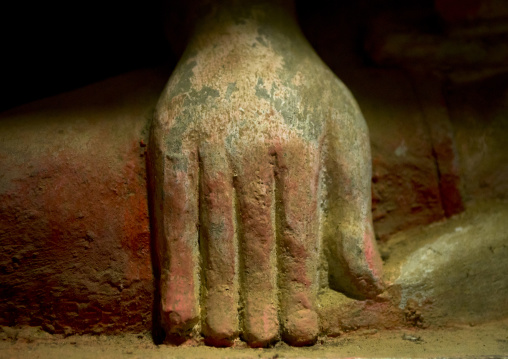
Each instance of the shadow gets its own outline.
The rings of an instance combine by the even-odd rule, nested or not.
[[[151,167],[149,161],[149,157],[148,154],[145,158],[145,163],[147,175],[147,188],[148,204],[150,233],[150,251],[152,267],[154,291],[152,307],[152,337],[154,344],[159,345],[165,341],[166,334],[161,321],[162,318],[160,304],[161,300],[160,281],[161,273],[159,259],[157,252],[157,248],[155,240],[155,232],[154,228],[156,227],[154,212],[154,187],[151,179],[155,177],[151,172]],[[151,119],[149,122],[149,129],[151,126]]]

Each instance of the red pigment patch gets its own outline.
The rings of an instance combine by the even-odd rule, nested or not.
[[[371,228],[370,219],[366,218],[365,221],[365,228],[366,228],[363,239],[364,249],[366,259],[368,266],[374,277],[377,282],[382,278],[382,265],[381,260],[379,254],[375,248],[373,243],[375,240],[373,232],[369,229]]]
[[[126,199],[127,203],[124,208],[123,216],[122,241],[122,247],[125,248],[130,257],[127,263],[126,276],[128,280],[152,280],[152,271],[150,257],[150,234],[148,208],[146,188],[146,169],[144,164],[145,160],[138,160],[139,147],[138,143],[134,143],[131,149],[131,160],[127,162],[123,169],[124,181],[130,191],[126,195]]]
[[[5,325],[27,324],[34,325],[49,325],[57,332],[116,332],[145,330],[149,328],[152,297],[146,201],[146,193],[142,181],[125,180],[123,171],[116,171],[118,154],[110,149],[98,149],[92,152],[68,150],[52,151],[19,161],[20,175],[11,181],[10,190],[1,195],[2,228],[10,235],[2,237],[2,245],[6,253],[19,257],[16,270],[1,276],[6,289],[1,293],[6,303],[0,306],[3,314],[0,322]],[[123,216],[126,201],[132,204],[128,211],[132,215]],[[132,176],[139,164],[132,165],[127,171]],[[132,275],[132,267],[139,268],[139,274]],[[136,226],[132,226],[133,218],[141,218]],[[87,305],[94,297],[94,308]],[[124,246],[125,241],[137,245]],[[69,303],[62,307],[55,303]],[[130,318],[139,318],[134,323]]]

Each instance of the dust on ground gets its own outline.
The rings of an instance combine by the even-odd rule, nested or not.
[[[115,335],[77,335],[65,337],[61,335],[52,335],[34,327],[16,328],[0,327],[0,358],[176,358],[295,358],[402,357],[422,358],[441,357],[469,357],[508,358],[508,319],[476,326],[466,326],[450,328],[437,328],[384,331],[364,330],[345,334],[335,338],[321,338],[315,346],[302,348],[294,348],[282,343],[266,349],[251,349],[240,343],[234,348],[214,348],[199,344],[176,347],[165,345],[154,345],[150,333]]]

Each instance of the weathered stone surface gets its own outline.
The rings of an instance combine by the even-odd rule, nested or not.
[[[144,156],[147,135],[143,132],[167,75],[148,71],[119,78],[19,108],[1,115],[0,148],[0,242],[3,247],[0,278],[2,299],[0,320],[3,325],[27,324],[43,326],[44,330],[57,333],[142,331],[149,328],[152,314],[153,287],[149,256]],[[389,237],[395,231],[443,218],[443,205],[433,199],[440,193],[437,171],[440,165],[432,165],[431,134],[423,129],[428,122],[427,113],[419,108],[419,91],[411,91],[412,78],[391,70],[343,66],[348,49],[329,46],[327,61],[352,90],[359,102],[369,125],[374,157],[386,164],[385,173],[372,186],[391,190],[376,205],[375,213],[395,204],[395,208],[374,222],[375,230],[389,242],[381,247],[388,269],[386,280],[390,285],[399,277],[391,270],[411,256],[415,271],[424,260],[424,252],[409,246],[419,238],[410,232],[400,235],[397,247]],[[420,302],[409,297],[405,307],[400,308],[401,286],[379,296],[379,301],[351,299],[322,285],[315,304],[321,332],[332,335],[363,328],[421,327],[460,322],[489,320],[502,304],[506,276],[501,277],[504,260],[501,233],[506,232],[501,220],[481,217],[470,230],[455,233],[456,226],[438,236],[429,232],[428,240],[446,244],[450,236],[460,244],[453,247],[458,258],[450,268],[438,261],[442,272],[456,279],[450,287],[445,280],[428,277],[420,283],[437,294],[435,302]],[[468,201],[506,196],[506,108],[503,101],[505,78],[474,85],[454,87],[447,97],[465,197]],[[214,194],[228,191],[229,183],[222,180],[220,173],[203,171],[204,179],[199,185],[211,211],[202,214],[200,221],[214,224],[216,212],[230,212],[231,204]],[[229,345],[241,325],[226,305],[207,317],[209,328],[222,328],[226,330],[208,332],[212,345]],[[239,270],[218,260],[211,265],[225,268],[223,277],[209,276],[210,283],[220,283],[228,289],[240,284],[228,279]],[[464,291],[454,291],[472,303],[448,302],[443,292],[454,286]],[[287,325],[282,335],[302,337],[316,335],[298,331],[305,327]],[[421,205],[422,211],[410,211],[412,203],[393,199],[401,193]],[[237,300],[218,291],[209,294],[209,302]],[[313,317],[297,311],[292,323],[313,321]],[[396,156],[403,138],[411,156]],[[223,251],[207,242],[202,241],[201,251]],[[478,258],[463,258],[466,248],[477,250]],[[460,273],[474,267],[473,281]],[[328,36],[339,36],[341,31],[331,31],[322,36],[326,45]],[[233,224],[224,222],[224,234],[237,224],[233,217]],[[395,178],[408,187],[393,186],[389,178]],[[407,285],[405,294],[417,293],[418,288]],[[211,224],[206,235],[212,238],[217,232]],[[468,310],[450,311],[451,303]],[[497,232],[487,230],[492,223],[498,223]],[[488,246],[491,240],[497,241],[492,253]],[[344,23],[336,20],[331,30]],[[27,165],[32,165],[38,170],[30,172]],[[373,163],[374,174],[380,165]],[[208,158],[202,157],[203,169]],[[226,245],[224,253],[232,249]],[[329,43],[342,43],[336,39]]]
[[[146,126],[149,109],[155,102],[164,77],[152,72],[141,72],[98,84],[93,87],[39,102],[2,114],[2,167],[10,170],[2,172],[2,215],[1,238],[4,251],[2,262],[2,323],[9,325],[21,324],[42,325],[46,330],[57,333],[138,331],[150,328],[153,289],[148,248],[146,190],[143,178],[144,147],[140,147],[140,138],[147,142],[142,130]],[[452,123],[462,166],[461,176],[466,176],[465,193],[468,200],[504,196],[503,181],[488,183],[491,188],[480,185],[482,178],[500,178],[505,163],[503,146],[503,111],[498,102],[489,104],[481,94],[489,88],[499,88],[490,82],[475,89],[469,87],[455,89],[452,93]],[[409,307],[399,308],[400,289],[381,296],[381,301],[358,301],[325,288],[316,301],[321,332],[335,335],[358,328],[392,328],[421,323],[425,326],[446,321],[447,325],[456,321],[455,312],[448,311],[448,317],[431,315],[449,307],[443,296],[432,305],[408,300]],[[397,247],[392,247],[391,240],[383,251],[387,256],[388,284],[396,279],[391,269],[396,260],[402,261],[414,252],[403,249],[418,241],[409,231]],[[473,235],[462,238],[465,244],[480,239],[480,253],[488,253],[489,238],[482,232],[483,222],[490,223],[486,217],[475,221]],[[482,107],[465,121],[460,120],[463,112],[458,112],[464,103],[476,108],[481,103],[492,109],[493,122],[479,122]],[[468,311],[476,322],[489,318],[488,311],[497,312],[496,305],[484,305],[493,292],[488,290],[473,301],[486,312]],[[124,183],[118,176],[116,161],[139,164],[137,181]],[[476,126],[484,129],[485,143],[482,160],[469,165],[474,158],[476,142],[471,142]],[[480,273],[489,273],[492,257],[475,258],[475,280],[480,280]],[[396,222],[411,221],[413,215],[393,211],[386,215],[396,217]],[[54,154],[55,147],[72,155],[71,159],[58,156],[41,161],[47,153]],[[473,292],[475,285],[467,283],[468,278],[459,276],[454,284]],[[381,126],[372,126],[371,135],[382,146]],[[478,288],[499,288],[504,281],[488,280]],[[216,315],[232,328],[237,324],[226,315]],[[30,176],[26,164],[38,165],[39,171]],[[426,283],[437,290],[443,290],[443,282]],[[59,141],[59,130],[69,131],[64,142]],[[207,181],[212,202],[215,182]],[[139,212],[130,215],[134,203],[141,203]],[[364,102],[369,101],[366,90],[358,98]],[[44,185],[44,181],[54,181],[59,178],[59,185]],[[118,134],[113,143],[107,142],[111,133]],[[413,267],[418,268],[420,257],[415,255]],[[229,338],[234,330],[216,335]],[[476,170],[494,174],[486,176],[475,174]],[[122,193],[136,193],[127,197],[135,202],[125,200]],[[394,134],[385,133],[386,145]],[[146,96],[140,96],[139,88],[147,90]],[[18,142],[16,138],[24,138],[32,142]],[[35,181],[24,187],[19,185],[27,181]],[[41,137],[45,130],[54,135]],[[371,116],[383,113],[370,110]],[[393,149],[379,153],[393,154]],[[77,152],[81,148],[87,149],[87,153]],[[104,160],[108,165],[97,168]],[[119,93],[117,85],[126,91]],[[466,102],[459,96],[469,96]],[[506,232],[498,227],[499,235]],[[68,178],[82,179],[69,182]],[[454,266],[460,272],[464,267]],[[81,159],[77,168],[76,158]],[[413,291],[407,286],[406,293]]]
[[[447,217],[460,213],[464,210],[464,205],[460,172],[459,158],[457,153],[455,137],[450,119],[445,97],[442,92],[442,84],[439,78],[419,73],[413,73],[411,77],[415,90],[415,94],[421,107],[422,112],[429,130],[432,152],[437,169],[440,195],[440,197],[444,213]]]
[[[467,211],[446,221],[401,232],[391,237],[389,241],[381,246],[382,253],[389,253],[384,266],[387,289],[376,301],[368,300],[362,301],[354,300],[334,291],[324,290],[319,297],[319,312],[323,333],[333,336],[362,328],[390,329],[408,327],[424,329],[465,324],[474,325],[508,317],[508,281],[505,274],[508,269],[507,250],[507,228],[508,202],[498,200],[492,200],[469,206]]]
[[[460,26],[456,25],[445,27],[436,25],[434,17],[429,16],[428,12],[394,11],[381,14],[371,21],[365,43],[365,48],[372,60],[383,66],[394,66],[431,73],[437,73],[455,82],[470,82],[508,72],[508,48],[505,44],[508,31],[508,23],[506,19],[488,22],[475,22]]]
[[[280,338],[294,345],[314,344],[319,331],[315,306],[319,276],[326,276],[331,287],[358,298],[374,298],[382,289],[381,260],[377,251],[371,216],[371,167],[368,131],[358,107],[345,87],[320,60],[300,32],[288,9],[260,0],[239,4],[226,2],[213,5],[201,19],[185,53],[168,83],[157,106],[149,144],[150,187],[153,194],[152,221],[160,274],[162,324],[167,332],[186,338],[197,323],[209,342],[226,345],[240,335],[252,346],[268,346]]]
[[[339,336],[345,333],[365,329],[377,330],[401,328],[406,326],[404,320],[404,312],[390,301],[390,296],[383,294],[376,300],[355,300],[333,290],[324,290],[319,297],[319,308],[318,312],[323,334],[334,337]]]
[[[394,304],[404,311],[408,322],[423,327],[430,325],[473,324],[503,318],[508,315],[508,282],[506,275],[508,268],[508,224],[508,202],[498,200],[479,203],[464,213],[454,217],[446,222],[423,228],[413,229],[393,237],[387,249],[393,254],[386,263],[387,279],[392,284],[387,290],[391,295]]]
[[[369,126],[372,151],[373,171],[372,184],[373,216],[376,235],[383,240],[394,233],[413,226],[424,225],[445,218],[441,199],[439,178],[428,124],[411,80],[406,74],[397,70],[384,70],[364,69],[351,72],[348,78],[350,86],[361,107]]]
[[[0,242],[2,249],[0,256],[0,324],[5,325],[43,325],[48,331],[60,333],[139,331],[150,327],[153,291],[146,192],[144,147],[139,142],[147,139],[146,124],[162,86],[165,72],[148,70],[133,73],[49,99],[36,102],[2,114],[0,123]]]
[[[508,198],[508,143],[507,139],[508,123],[508,76],[504,75],[477,83],[466,85],[458,85],[450,88],[447,98],[449,104],[450,118],[454,130],[454,134],[460,165],[460,173],[463,183],[465,200],[469,201],[493,198]]]
[[[356,50],[357,45],[354,41],[358,35],[353,29],[362,21],[362,11],[348,8],[338,10],[332,6],[333,11],[322,11],[313,18],[307,18],[303,26],[317,52],[346,85],[350,88],[364,115],[369,128],[373,163],[373,181],[372,185],[374,230],[379,239],[384,240],[394,233],[414,226],[427,224],[445,218],[445,204],[441,202],[439,167],[435,154],[441,154],[433,146],[431,128],[443,126],[436,123],[446,123],[446,104],[441,99],[441,90],[435,80],[424,78],[425,82],[420,84],[409,74],[399,69],[379,69],[365,63]],[[432,87],[433,94],[425,94],[425,87]],[[419,96],[423,93],[427,99],[424,106]],[[448,132],[437,131],[445,140]],[[456,158],[450,161],[456,164]],[[432,112],[438,113],[437,118]],[[442,168],[449,168],[448,164]]]

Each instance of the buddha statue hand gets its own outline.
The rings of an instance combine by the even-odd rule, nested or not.
[[[160,273],[161,314],[163,326],[169,336],[184,338],[199,329],[209,345],[229,346],[240,336],[252,346],[268,346],[281,338],[291,345],[309,345],[314,343],[320,331],[316,303],[320,282],[355,298],[373,298],[382,291],[381,261],[376,248],[371,216],[371,164],[368,129],[357,105],[348,90],[322,62],[302,35],[293,17],[279,2],[245,1],[226,1],[210,7],[200,20],[184,54],[171,77],[158,103],[151,129],[149,148],[149,181],[152,199],[152,228]]]

